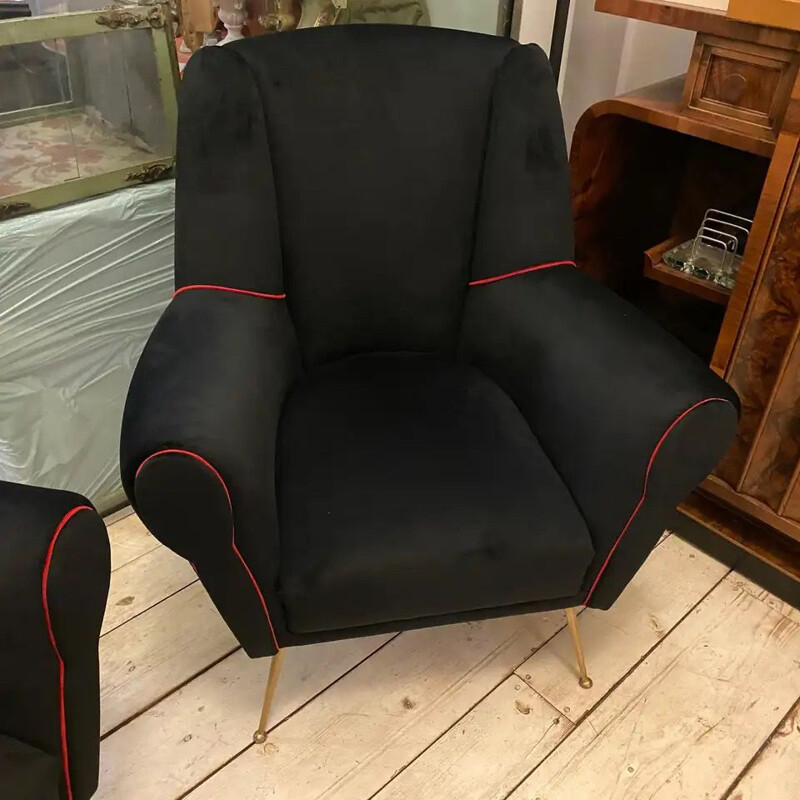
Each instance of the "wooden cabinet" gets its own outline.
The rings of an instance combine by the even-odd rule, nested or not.
[[[718,479],[753,501],[757,516],[800,541],[800,518],[787,514],[788,509],[796,509],[800,474],[800,274],[800,154],[796,132],[787,135],[787,153],[776,153],[774,169],[767,178],[777,183],[774,191],[765,190],[763,217],[757,221],[765,233],[763,246],[752,254],[751,277],[745,274],[747,295],[739,298],[740,310],[730,322],[737,328],[729,334],[732,346],[726,346],[718,361],[725,355],[725,375],[742,400],[742,417],[736,442],[717,470]]]
[[[729,20],[723,14],[654,0],[597,0],[597,9],[696,30],[697,40],[686,75],[593,105],[582,117],[574,134],[571,156],[578,265],[623,295],[679,337],[733,385],[742,402],[742,417],[736,441],[717,469],[681,510],[800,580],[800,77],[800,33]],[[709,206],[750,217],[755,220],[734,288],[729,292],[666,267],[660,259],[667,249],[693,236]]]
[[[760,137],[773,143],[780,131],[798,69],[797,54],[791,51],[768,47],[748,42],[731,41],[722,37],[698,34],[685,86],[683,107],[689,115]]]
[[[800,30],[800,0],[729,0],[727,14],[732,18],[760,24]]]

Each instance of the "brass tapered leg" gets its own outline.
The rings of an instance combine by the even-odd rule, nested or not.
[[[573,608],[569,608],[565,610],[568,625],[575,649],[579,672],[580,673],[579,684],[582,688],[587,689],[592,688],[593,682],[588,675],[578,626],[577,616]]]
[[[254,743],[262,743],[266,741],[267,736],[266,732],[269,713],[274,697],[276,690],[285,652],[285,649],[281,649],[272,657],[270,668],[261,714],[258,727],[253,736]]]

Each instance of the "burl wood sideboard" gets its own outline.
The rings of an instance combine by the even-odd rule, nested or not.
[[[580,267],[636,304],[686,343],[734,386],[742,401],[743,412],[736,442],[717,469],[681,508],[685,514],[800,580],[800,177],[800,32],[731,20],[723,13],[652,0],[595,0],[597,10],[697,31],[695,47],[685,75],[593,105],[582,117],[574,134],[571,155],[577,258]],[[661,255],[674,245],[694,237],[707,208],[717,208],[755,220],[733,291],[666,267]]]

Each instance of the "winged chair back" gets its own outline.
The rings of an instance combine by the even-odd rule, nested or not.
[[[565,147],[558,103],[546,58],[539,48],[467,33],[396,26],[344,26],[242,42],[237,48],[208,48],[194,56],[185,73],[181,108],[176,277],[178,287],[201,284],[233,287],[285,298],[307,365],[362,351],[454,352],[469,281],[573,256]],[[222,235],[212,220],[224,220]]]

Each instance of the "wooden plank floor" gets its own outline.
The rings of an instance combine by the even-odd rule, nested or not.
[[[611,612],[584,611],[579,618],[594,688],[580,689],[562,612],[546,613],[298,648],[288,651],[272,715],[272,728],[266,745],[251,744],[269,661],[250,661],[220,619],[190,567],[158,544],[134,515],[117,515],[109,526],[114,572],[100,647],[102,738],[99,798],[106,800],[421,800],[645,800],[797,800],[800,771],[800,612],[676,537],[665,535]]]

